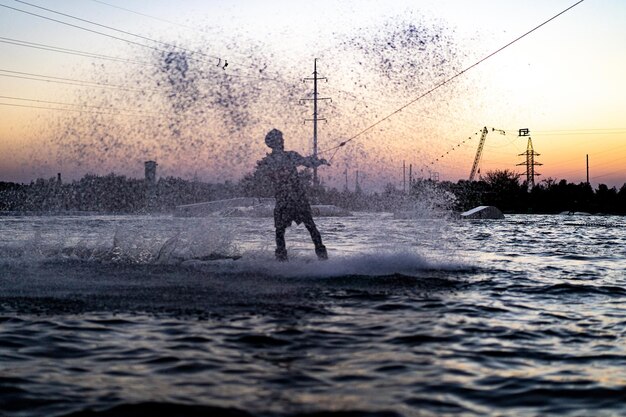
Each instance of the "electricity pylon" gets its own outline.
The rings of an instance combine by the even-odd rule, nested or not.
[[[517,156],[526,156],[526,161],[516,165],[519,166],[526,165],[526,181],[527,185],[531,190],[535,185],[534,177],[542,174],[536,173],[534,167],[544,165],[540,163],[535,161],[534,157],[541,155],[534,151],[531,137],[530,136],[529,129],[525,128],[526,129],[519,129],[518,137],[528,137],[527,150],[523,153],[522,153]]]

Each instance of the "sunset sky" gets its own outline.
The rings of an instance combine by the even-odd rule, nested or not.
[[[535,180],[551,179],[585,182],[585,155],[589,155],[591,184],[595,187],[601,183],[620,188],[626,181],[626,5],[623,0],[587,0],[457,78],[360,135],[356,135],[443,82],[573,4],[576,0],[422,0],[381,2],[367,0],[306,2],[241,0],[218,1],[112,0],[0,0],[0,181],[29,182],[38,177],[50,178],[60,171],[65,180],[78,179],[86,173],[117,173],[141,178],[145,159],[159,162],[159,176],[171,175],[210,181],[239,180],[266,151],[263,135],[274,126],[285,132],[286,147],[310,155],[312,133],[310,100],[313,85],[301,79],[312,76],[314,58],[318,58],[318,73],[329,80],[320,82],[320,96],[333,99],[320,105],[319,150],[333,165],[320,171],[324,183],[343,188],[347,170],[351,189],[357,169],[364,188],[377,189],[389,182],[401,185],[403,160],[420,177],[436,171],[442,181],[468,178],[482,127],[501,129],[507,134],[488,133],[480,173],[504,168],[522,173],[527,138],[518,138],[518,128],[529,128],[542,175]],[[327,150],[346,140],[350,141],[336,152]]]

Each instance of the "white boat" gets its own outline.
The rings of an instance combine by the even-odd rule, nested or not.
[[[499,209],[494,206],[479,206],[467,211],[460,214],[461,218],[470,219],[504,219],[505,217],[503,213]]]

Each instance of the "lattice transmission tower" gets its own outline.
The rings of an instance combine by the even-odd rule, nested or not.
[[[525,162],[517,164],[517,166],[521,166],[526,165],[526,183],[530,190],[535,186],[535,176],[540,176],[541,174],[537,173],[534,167],[544,165],[540,163],[535,161],[535,156],[540,156],[533,148],[532,140],[528,127],[523,129],[519,129],[518,137],[528,137],[527,148],[525,152],[518,155],[519,156],[525,156],[526,158]]]

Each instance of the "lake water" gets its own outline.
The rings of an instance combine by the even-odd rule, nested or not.
[[[339,416],[617,416],[626,414],[626,226],[623,217],[534,216],[510,215],[504,220],[472,221],[425,219],[395,219],[390,215],[360,213],[352,217],[317,219],[331,259],[319,263],[303,226],[288,229],[289,264],[273,261],[273,219],[220,218],[188,219],[163,216],[0,217],[0,416],[203,416],[207,415],[258,416],[334,415]]]

